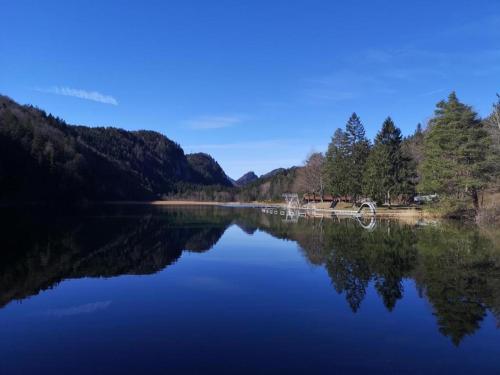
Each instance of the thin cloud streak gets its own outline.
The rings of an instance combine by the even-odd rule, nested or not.
[[[272,139],[274,140],[254,141],[245,142],[227,143],[211,144],[191,145],[184,147],[187,149],[261,149],[272,148],[280,146],[285,146],[297,141],[297,139]]]
[[[66,87],[55,86],[47,89],[36,89],[36,91],[64,96],[68,96],[98,102],[100,103],[113,105],[118,106],[118,101],[112,96],[103,94],[96,91],[90,91],[79,89],[77,89]]]
[[[188,128],[195,130],[201,130],[218,129],[231,127],[240,123],[243,121],[243,117],[239,116],[202,116],[192,120],[186,122]]]
[[[419,95],[421,96],[432,96],[432,95],[444,92],[447,89],[441,88],[439,89],[437,89],[422,93],[422,94]]]
[[[310,98],[328,101],[335,102],[343,101],[353,99],[357,97],[357,95],[351,92],[343,91],[338,91],[334,89],[312,89],[304,91]]]

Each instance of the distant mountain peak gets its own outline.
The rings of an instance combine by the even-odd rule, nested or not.
[[[235,181],[235,185],[238,186],[244,186],[258,179],[259,177],[252,171],[246,173],[245,174]]]
[[[231,186],[233,183],[227,176],[217,161],[210,155],[205,153],[200,152],[186,155],[189,163],[198,176],[198,182],[203,184],[210,185],[214,185]]]
[[[272,170],[269,172],[261,175],[260,178],[266,178],[271,177],[277,175],[277,174],[285,171],[285,168],[277,168],[273,170]]]

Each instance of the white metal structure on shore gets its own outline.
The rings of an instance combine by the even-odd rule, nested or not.
[[[317,208],[314,206],[302,206],[297,194],[292,193],[283,194],[285,201],[285,205],[271,205],[262,207],[261,209],[263,213],[279,215],[284,217],[284,221],[289,222],[297,222],[299,217],[330,217],[334,216],[343,217],[349,217],[356,218],[364,229],[373,229],[375,225],[376,207],[375,203],[370,201],[364,201],[357,210],[341,210]],[[360,219],[365,216],[363,211],[366,207],[369,211],[369,215],[371,218],[370,223],[364,224]]]
[[[283,221],[289,223],[297,223],[300,217],[307,218],[336,218],[355,219],[363,229],[373,230],[376,225],[375,215],[370,215],[369,223],[363,222],[362,214],[358,211],[357,211],[318,209],[288,209],[282,206],[281,207],[273,206],[269,206],[267,207],[261,207],[261,212],[268,214],[279,215],[283,217]]]
[[[317,208],[314,206],[302,206],[297,193],[285,193],[283,196],[285,200],[285,206],[266,206],[262,208],[263,212],[273,211],[271,213],[275,211],[286,209],[287,210],[298,210],[298,216],[313,216],[316,214],[323,214],[328,213],[343,216],[350,216],[359,217],[363,216],[363,211],[365,208],[369,209],[371,216],[376,216],[376,206],[374,202],[365,200],[357,210],[338,210],[326,208]],[[282,215],[286,215],[285,211]]]

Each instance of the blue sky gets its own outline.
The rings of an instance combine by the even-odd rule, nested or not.
[[[353,110],[361,117],[370,138],[375,135],[385,117],[391,115],[404,134],[411,134],[418,122],[425,123],[433,112],[435,103],[454,89],[462,100],[472,105],[483,116],[489,113],[496,92],[500,92],[500,1],[411,1],[188,1],[16,1],[2,3],[0,29],[0,92],[20,102],[33,104],[63,118],[69,123],[156,130],[176,141],[188,152],[206,151],[215,157],[230,176],[236,178],[250,169],[260,174],[275,168],[300,164],[311,150],[324,151],[336,127],[342,127]]]

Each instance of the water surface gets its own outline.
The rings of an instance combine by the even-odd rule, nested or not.
[[[7,209],[0,210],[0,373],[91,373],[98,372],[217,373],[500,373],[500,252],[497,233],[456,225],[427,226],[380,222],[366,230],[352,219],[292,219],[247,208],[197,207],[105,207],[71,215]]]

